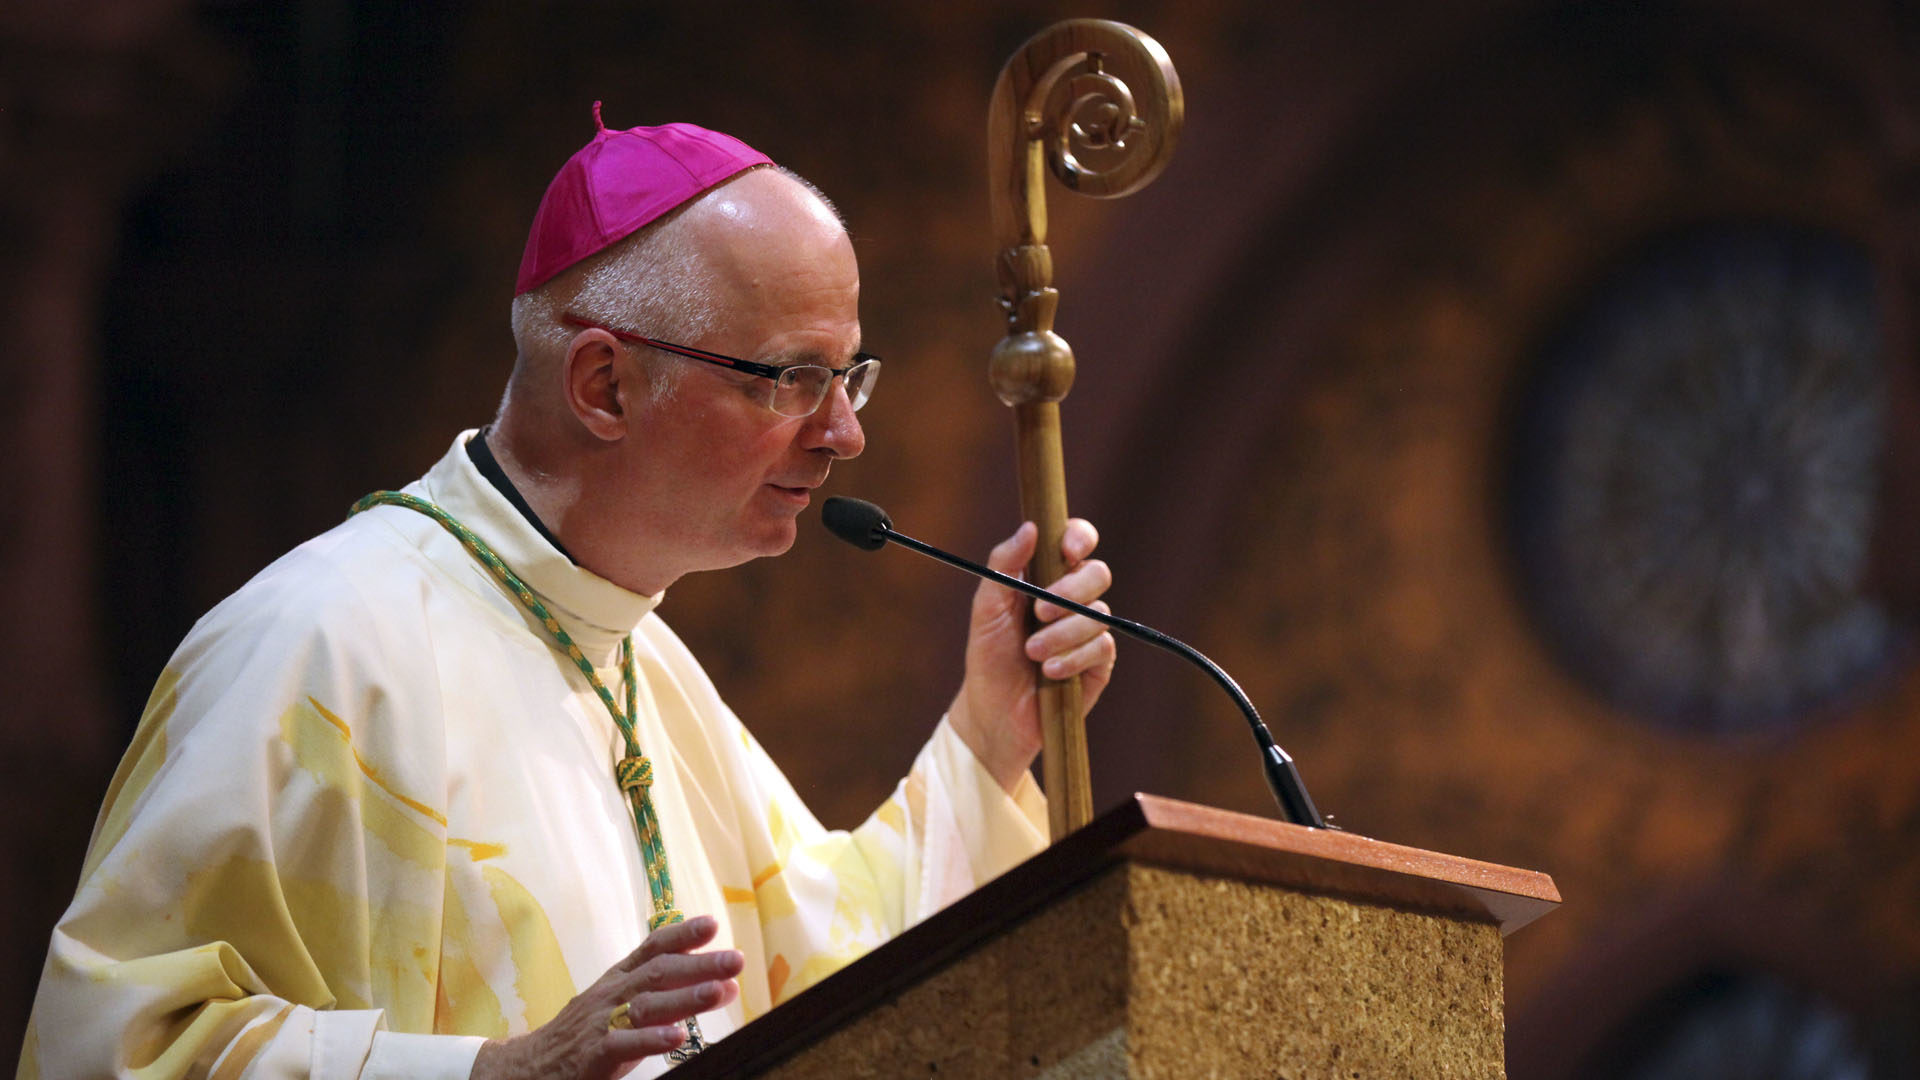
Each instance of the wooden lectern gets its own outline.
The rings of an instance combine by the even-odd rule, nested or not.
[[[1535,873],[1141,794],[722,1041],[671,1074],[679,1080],[897,1080],[904,1077],[1082,1080],[1117,1078],[1499,1078],[1504,1076],[1502,938],[1559,904],[1551,878]]]

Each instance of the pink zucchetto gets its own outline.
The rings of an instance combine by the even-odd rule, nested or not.
[[[575,263],[602,250],[710,188],[755,165],[771,164],[770,159],[734,137],[685,123],[611,131],[602,122],[600,101],[593,106],[596,135],[564,164],[547,189],[534,218],[515,286],[516,296],[538,287]]]

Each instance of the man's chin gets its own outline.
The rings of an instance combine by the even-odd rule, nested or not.
[[[744,543],[736,547],[736,557],[727,565],[739,565],[761,558],[772,557],[784,554],[792,548],[797,539],[797,517],[788,517],[777,521],[763,523],[753,531],[753,535]]]

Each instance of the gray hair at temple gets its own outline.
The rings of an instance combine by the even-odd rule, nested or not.
[[[681,206],[542,285],[513,298],[511,320],[517,355],[512,382],[520,382],[533,360],[562,356],[578,330],[559,321],[563,312],[648,337],[684,344],[700,341],[722,317],[714,305],[712,281],[701,252],[679,225],[685,205]],[[669,399],[689,365],[649,348],[647,359],[654,401]],[[844,229],[846,223],[834,203],[809,181],[781,165],[762,165],[796,182],[824,204]]]
[[[560,321],[564,312],[627,331],[674,342],[700,340],[715,324],[712,281],[693,242],[677,224],[681,215],[677,211],[655,221],[544,284],[513,299],[512,328],[517,351],[514,382],[520,381],[537,361],[562,357],[579,330]],[[685,368],[670,357],[646,349],[655,401],[669,397]]]

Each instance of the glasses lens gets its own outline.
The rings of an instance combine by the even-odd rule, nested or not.
[[[825,366],[797,365],[783,369],[775,383],[771,405],[775,412],[788,417],[805,417],[815,412],[830,390],[834,372]],[[852,409],[858,410],[870,399],[881,362],[875,357],[855,365],[846,372],[846,389]]]
[[[852,367],[845,376],[847,392],[853,409],[857,411],[867,403],[871,396],[878,377],[881,363],[877,358],[864,361]]]
[[[812,414],[824,398],[833,378],[832,369],[814,365],[797,365],[784,368],[775,383],[771,407],[776,413],[791,417],[804,417]]]

